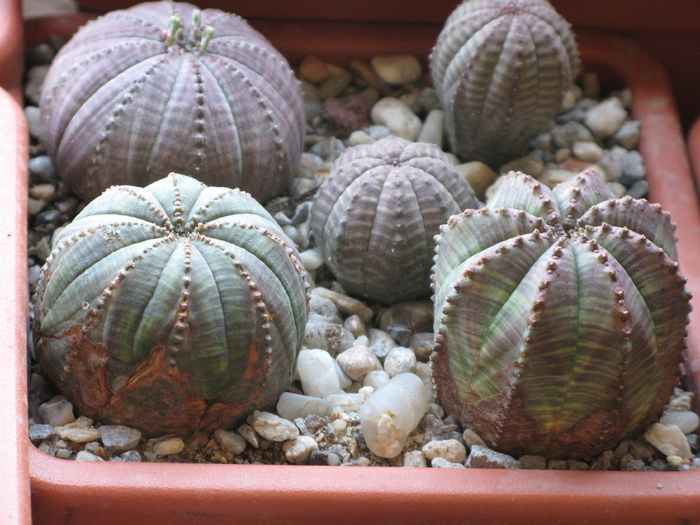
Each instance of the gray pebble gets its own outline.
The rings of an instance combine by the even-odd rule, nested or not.
[[[646,175],[646,171],[643,159],[641,155],[638,151],[629,151],[623,156],[621,166],[621,172],[623,177],[628,177],[634,179],[643,179]]]
[[[630,150],[636,148],[638,144],[640,133],[640,121],[636,120],[627,120],[613,136],[613,143]]]
[[[39,182],[50,183],[55,182],[55,175],[56,177],[55,169],[50,159],[47,155],[42,155],[30,159],[28,163],[28,168],[30,175],[37,178]]]
[[[309,457],[309,465],[315,465],[338,466],[341,464],[341,460],[339,456],[333,452],[316,450],[312,452]]]
[[[329,299],[316,294],[309,294],[309,311],[310,315],[315,315],[319,316],[330,323],[341,324],[343,321],[334,302]]]
[[[50,425],[46,424],[36,424],[29,428],[29,439],[35,444],[55,436],[54,428]]]
[[[571,121],[556,127],[551,130],[552,143],[558,148],[572,148],[574,143],[579,142],[594,142],[594,137],[586,126],[576,121]]]
[[[228,452],[235,456],[240,454],[245,450],[247,443],[245,439],[240,434],[222,429],[218,429],[214,431],[214,438],[224,452]]]
[[[141,462],[142,458],[139,452],[135,450],[128,450],[117,456],[125,462]]]
[[[128,450],[135,448],[138,444],[141,438],[141,432],[137,429],[122,425],[103,425],[97,429],[100,435],[101,440],[106,450],[111,454],[119,454]]]
[[[320,157],[326,162],[335,160],[346,148],[341,140],[334,137],[329,138],[321,141],[310,148],[310,152]]]
[[[454,463],[447,460],[443,458],[438,456],[431,460],[431,468],[465,468],[465,465],[458,463]]]
[[[394,324],[386,327],[386,331],[399,345],[404,347],[408,346],[412,333],[409,327],[405,325],[401,324]]]
[[[503,454],[482,446],[476,445],[471,446],[469,457],[468,457],[465,464],[467,468],[489,468],[512,469],[520,469],[521,467],[517,460],[507,454]]]
[[[417,360],[415,354],[409,348],[401,347],[397,347],[391,350],[390,350],[384,361],[384,370],[390,377],[394,377],[402,373],[413,373],[416,367]]]

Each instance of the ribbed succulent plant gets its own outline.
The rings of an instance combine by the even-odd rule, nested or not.
[[[478,160],[495,167],[524,154],[529,141],[546,126],[561,108],[564,95],[571,86],[579,68],[579,59],[574,37],[569,25],[546,0],[467,0],[456,8],[447,20],[431,55],[430,66],[435,87],[444,109],[447,134],[454,153],[464,160]]]
[[[146,187],[115,186],[90,203],[58,236],[39,283],[35,309],[35,351],[42,368],[71,402],[84,414],[106,423],[131,425],[151,434],[225,428],[239,421],[256,408],[269,407],[290,384],[307,317],[307,283],[296,252],[274,220],[251,196],[237,189],[208,187],[190,177],[173,174]]]
[[[434,250],[434,236],[450,216],[469,208],[478,207],[478,202],[470,186],[440,149],[433,144],[412,142],[393,136],[388,136],[370,145],[359,145],[345,151],[334,163],[331,171],[317,192],[313,203],[311,227],[326,264],[347,292],[387,304],[430,295],[430,272]]]
[[[200,10],[188,3],[159,2],[141,4],[126,10],[115,11],[87,24],[63,47],[53,63],[44,84],[41,107],[46,127],[46,146],[58,172],[69,188],[88,201],[113,184],[145,185],[178,170],[187,173],[208,184],[241,188],[262,202],[282,192],[291,181],[301,157],[305,123],[300,87],[285,59],[263,37],[238,16],[213,9]]]
[[[442,228],[437,244],[434,274],[436,341],[431,361],[437,394],[446,410],[480,435],[492,448],[515,455],[536,454],[552,458],[586,458],[615,446],[618,441],[640,432],[659,414],[678,380],[690,299],[676,261],[674,226],[661,206],[627,196],[614,200],[593,169],[551,190],[523,173],[510,173],[487,207],[455,216]]]

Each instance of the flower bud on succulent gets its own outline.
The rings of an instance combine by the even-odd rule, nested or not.
[[[569,25],[546,0],[468,0],[458,6],[445,23],[431,56],[431,71],[436,90],[444,108],[447,134],[454,153],[465,161],[478,160],[495,167],[524,154],[529,142],[560,111],[565,93],[570,88],[580,66],[577,48]]]
[[[434,236],[449,216],[479,205],[470,186],[438,147],[427,143],[413,143],[395,136],[388,136],[373,144],[356,146],[345,151],[335,162],[330,173],[319,189],[314,201],[311,224],[317,244],[321,249],[326,264],[347,292],[387,304],[430,295],[430,272],[434,250]]]
[[[107,187],[117,184],[146,185],[174,171],[183,171],[208,184],[241,188],[263,202],[282,192],[291,182],[302,154],[305,119],[300,88],[287,62],[266,39],[237,16],[214,9],[200,10],[187,3],[151,2],[107,14],[81,28],[56,57],[47,76],[40,105],[46,125],[46,146],[59,174],[69,188],[88,201],[97,196]]]
[[[523,173],[510,173],[486,208],[453,216],[438,236],[434,274],[436,343],[431,359],[436,392],[446,410],[482,437],[490,447],[514,455],[535,454],[553,458],[588,458],[615,446],[619,441],[639,433],[658,416],[679,378],[690,299],[676,261],[674,226],[660,206],[628,197],[614,199],[594,170],[588,170],[551,190]]]
[[[35,312],[36,355],[44,371],[81,413],[105,423],[130,425],[150,434],[226,428],[240,421],[255,409],[270,408],[290,384],[307,317],[307,286],[298,254],[272,217],[249,195],[237,189],[208,187],[190,177],[173,174],[146,187],[115,186],[90,203],[58,236],[37,288]]]

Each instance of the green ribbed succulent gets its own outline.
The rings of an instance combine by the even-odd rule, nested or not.
[[[107,187],[118,184],[146,185],[176,170],[187,173],[207,184],[242,188],[262,203],[282,192],[291,182],[301,157],[305,121],[300,86],[284,57],[263,37],[238,16],[214,9],[199,10],[191,4],[162,1],[140,4],[125,10],[113,11],[87,24],[63,47],[52,64],[42,91],[41,108],[46,125],[46,146],[59,175],[70,189],[87,201],[96,197]]]
[[[637,434],[659,415],[679,377],[690,298],[676,261],[674,226],[659,205],[628,197],[613,199],[595,171],[589,170],[552,190],[521,173],[510,173],[486,208],[452,217],[439,236],[434,274],[436,343],[431,361],[437,394],[447,411],[480,435],[490,447],[513,455],[536,454],[552,458],[587,458],[615,446],[618,441]]]
[[[564,95],[571,86],[579,68],[579,59],[574,37],[569,25],[546,0],[467,0],[456,8],[446,22],[432,53],[430,65],[434,84],[444,109],[447,134],[454,153],[464,160],[478,160],[495,167],[524,154],[529,142],[560,111]]]
[[[89,204],[60,234],[46,263],[37,291],[35,311],[36,355],[43,369],[63,393],[85,415],[106,423],[132,425],[150,434],[224,428],[239,422],[254,409],[273,405],[290,384],[307,317],[307,283],[297,253],[272,217],[249,195],[236,189],[208,187],[188,176],[173,174],[146,187],[114,186]]]
[[[345,151],[335,162],[330,173],[319,189],[313,204],[311,227],[326,264],[345,289],[350,293],[388,304],[430,295],[430,273],[434,248],[434,236],[449,217],[466,209],[477,207],[478,202],[470,186],[441,150],[433,144],[413,143],[395,136],[388,136],[370,145],[359,145]]]

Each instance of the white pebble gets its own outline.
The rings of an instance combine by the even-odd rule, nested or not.
[[[384,362],[384,369],[390,378],[398,375],[402,373],[413,373],[416,367],[417,360],[413,351],[408,348],[402,347],[397,347],[391,350],[390,350]]]
[[[29,189],[29,195],[34,198],[39,200],[48,202],[54,198],[56,191],[55,185],[46,183],[47,184],[38,184],[34,186]]]
[[[658,423],[654,423],[645,434],[645,439],[652,445],[667,456],[679,456],[685,459],[691,459],[693,456],[687,439],[677,425],[665,425]]]
[[[378,389],[360,408],[361,428],[367,444],[372,452],[381,457],[392,458],[400,454],[404,447],[408,436],[416,427],[425,413],[427,406],[425,391],[422,381],[416,375],[407,373],[395,377],[386,385]]]
[[[318,445],[315,439],[309,436],[305,436],[298,436],[292,440],[284,443],[283,448],[287,461],[296,464],[306,464],[312,452],[318,450]]]
[[[73,412],[73,405],[61,395],[57,395],[47,402],[39,406],[38,412],[43,422],[55,427],[63,426],[76,420]]]
[[[243,437],[236,433],[222,429],[216,429],[213,436],[216,441],[224,452],[229,452],[235,456],[240,454],[245,450],[247,443]]]
[[[317,250],[313,249],[308,249],[299,253],[299,258],[306,271],[313,271],[317,269],[322,265],[324,261],[321,255]]]
[[[615,134],[627,118],[627,113],[619,99],[612,97],[599,103],[588,111],[585,118],[585,123],[596,138],[605,138]]]
[[[348,377],[354,381],[362,382],[364,378],[370,371],[382,369],[381,363],[374,353],[367,346],[354,346],[339,354],[336,359],[338,363]]]
[[[274,414],[267,412],[257,410],[253,412],[251,424],[256,433],[269,441],[278,442],[286,441],[295,438],[300,435],[297,427],[290,421]]]
[[[375,391],[389,382],[391,378],[388,375],[384,370],[373,370],[368,373],[365,377],[363,384],[364,387],[372,387]]]
[[[356,130],[348,137],[347,141],[349,146],[364,145],[368,144],[372,144],[377,141],[365,132],[361,130]]]
[[[34,106],[27,106],[24,110],[25,117],[29,134],[36,138],[43,139],[45,132],[45,128],[41,118],[40,109]]]
[[[669,411],[662,416],[659,422],[664,425],[677,425],[683,434],[689,434],[694,432],[699,427],[700,419],[696,413],[692,411]]]
[[[338,363],[337,360],[334,360],[335,369],[338,376],[340,388],[344,390],[352,385],[352,380],[347,376]]]
[[[77,453],[75,460],[78,461],[101,462],[105,460],[96,455],[86,450],[82,450]]]
[[[439,456],[432,459],[431,464],[431,468],[467,468],[463,464],[459,463],[454,463],[447,460]]]
[[[392,134],[410,141],[416,141],[422,127],[422,122],[406,103],[392,97],[386,97],[381,99],[372,107],[371,114],[371,118],[373,123],[386,126]]]
[[[426,396],[429,403],[434,403],[436,399],[434,389],[432,378],[432,371],[429,363],[417,362],[414,372],[423,382],[426,392]]]
[[[309,396],[323,398],[332,393],[337,393],[341,391],[339,380],[336,372],[333,358],[327,351],[318,349],[305,349],[300,352],[297,361],[297,368],[304,393]]]
[[[418,142],[422,142],[434,144],[441,148],[443,147],[444,112],[439,109],[431,110],[426,117],[417,140]]]
[[[403,467],[412,468],[422,468],[427,467],[426,459],[423,453],[419,450],[415,450],[413,451],[405,452],[403,456]]]
[[[370,62],[375,71],[380,78],[389,84],[400,85],[413,82],[419,79],[422,73],[422,67],[419,61],[414,55],[378,55],[373,57]]]
[[[573,144],[573,152],[575,157],[586,162],[589,162],[593,163],[599,161],[603,154],[603,149],[599,145],[594,142],[584,142],[580,141]]]
[[[171,455],[178,454],[183,451],[185,447],[185,443],[181,438],[177,437],[172,437],[158,442],[153,445],[153,452],[158,456],[166,456]]]
[[[365,396],[360,393],[342,393],[338,394],[331,394],[326,396],[326,400],[330,402],[334,408],[340,408],[345,412],[358,411],[365,401]]]
[[[278,414],[282,417],[290,421],[294,421],[294,419],[312,414],[325,418],[332,412],[332,406],[330,402],[322,398],[302,395],[290,392],[284,392],[279,399],[276,408]]]
[[[462,463],[467,458],[467,452],[465,446],[459,441],[455,439],[446,439],[448,440],[434,441],[430,441],[422,448],[422,452],[429,461],[437,457],[441,457],[446,460],[453,463]]]

